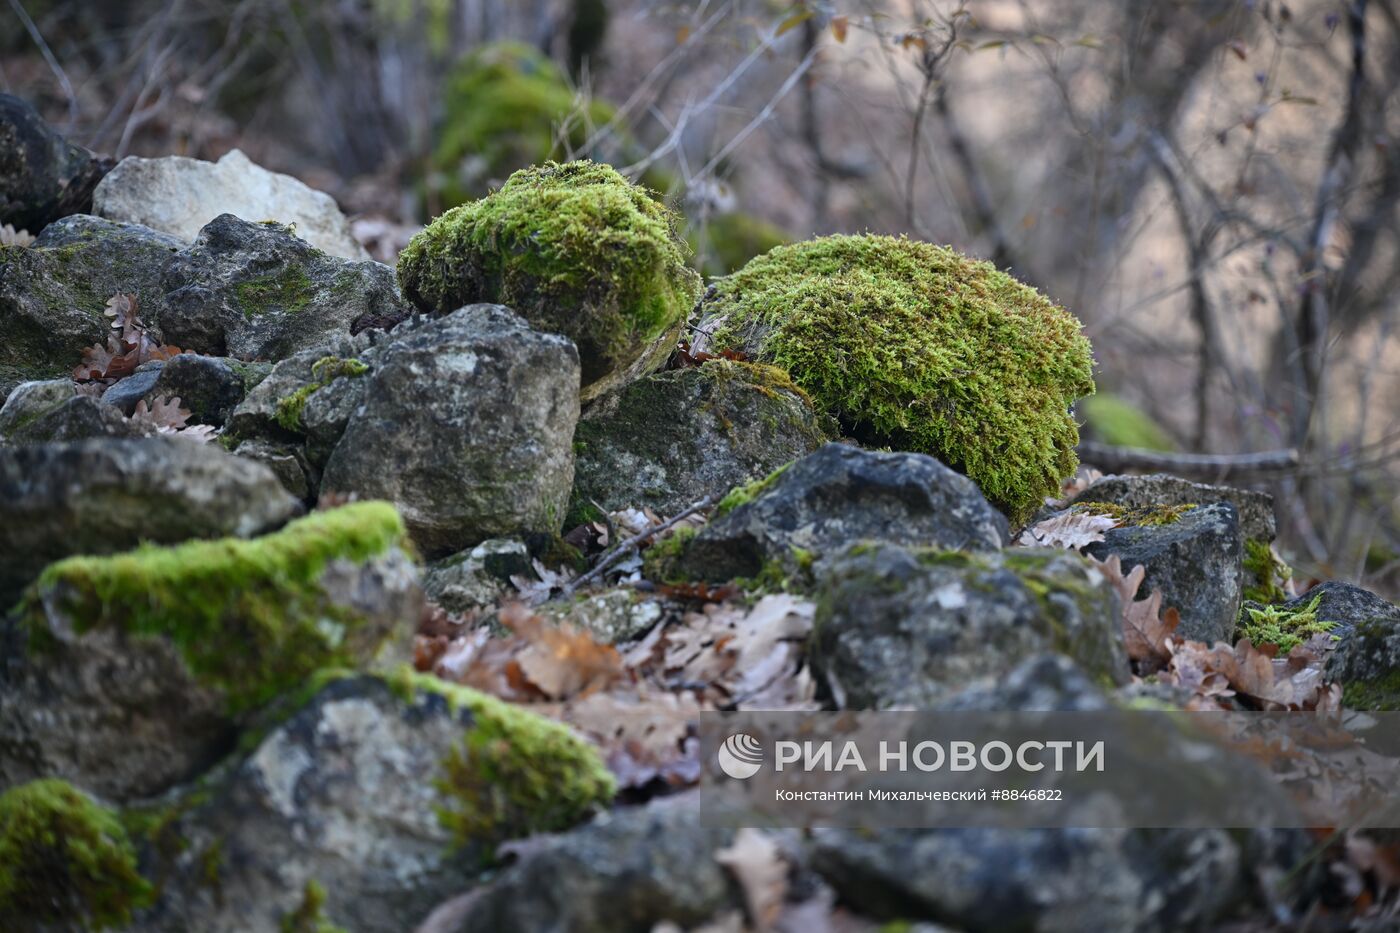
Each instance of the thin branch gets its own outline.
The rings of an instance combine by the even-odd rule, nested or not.
[[[67,102],[68,114],[66,129],[71,129],[77,118],[77,104],[76,95],[68,77],[27,11],[19,0],[9,0],[10,6],[22,23],[39,50],[46,63],[61,85]]]
[[[557,598],[566,598],[599,578],[625,555],[637,549],[641,543],[662,533],[694,514],[708,508],[717,502],[720,496],[712,495],[697,501],[663,523],[647,530],[619,543],[614,549],[606,553],[592,569],[569,582],[560,592]]]
[[[1300,463],[1299,451],[1291,449],[1239,454],[1208,454],[1174,453],[1108,445],[1092,442],[1081,442],[1077,448],[1084,461],[1108,471],[1129,469],[1163,471],[1200,475],[1211,475],[1221,478],[1232,475],[1289,472],[1296,470]]]

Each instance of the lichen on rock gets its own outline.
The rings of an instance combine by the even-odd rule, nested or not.
[[[1075,317],[1029,287],[991,266],[942,247],[903,238],[863,235],[823,237],[774,249],[718,283],[703,311],[702,329],[710,330],[713,347],[743,351],[753,359],[778,365],[858,439],[933,455],[972,478],[995,505],[1022,521],[1075,469],[1078,430],[1070,409],[1075,400],[1094,391],[1090,348]]]
[[[582,366],[582,400],[587,401],[662,364],[699,293],[700,277],[686,265],[685,246],[677,232],[677,216],[645,189],[631,184],[609,166],[578,161],[546,164],[518,171],[496,193],[446,212],[415,237],[399,258],[398,274],[405,296],[424,310],[445,313],[474,302],[496,302],[510,306],[539,330],[566,335],[577,344]]]

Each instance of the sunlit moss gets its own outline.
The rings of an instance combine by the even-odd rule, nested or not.
[[[932,454],[972,478],[995,505],[1023,520],[1075,470],[1078,430],[1070,406],[1094,389],[1090,348],[1075,317],[1031,288],[989,265],[944,248],[903,238],[865,235],[823,237],[774,249],[718,283],[705,317],[717,324],[712,342],[718,349],[740,349],[758,361],[778,365],[854,435],[875,444]]]

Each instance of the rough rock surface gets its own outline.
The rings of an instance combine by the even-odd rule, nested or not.
[[[108,563],[103,570],[59,564],[64,572],[37,590],[23,612],[4,624],[0,676],[0,784],[8,785],[41,776],[60,776],[115,802],[150,796],[196,777],[233,748],[240,726],[255,709],[242,696],[256,700],[271,687],[298,684],[321,666],[360,666],[374,660],[386,642],[406,639],[408,622],[422,603],[415,567],[396,545],[365,557],[351,540],[329,539],[321,543],[335,553],[307,583],[288,579],[289,567],[265,566],[237,585],[223,583],[209,564],[226,554],[213,550],[190,555],[178,571],[190,582],[162,579],[156,585],[194,588],[218,603],[213,621],[181,613],[178,625],[207,625],[202,631],[174,630],[170,619],[132,623],[143,612],[159,614],[158,594],[143,592],[140,562]],[[139,596],[98,600],[80,580],[88,571],[126,577],[121,584]],[[298,533],[293,525],[281,535]]]
[[[1153,525],[1123,525],[1105,532],[1105,540],[1088,545],[1083,552],[1098,559],[1119,555],[1124,573],[1141,564],[1147,570],[1139,592],[1144,595],[1157,588],[1163,592],[1164,606],[1177,608],[1180,615],[1179,635],[1211,644],[1218,641],[1231,643],[1241,608],[1243,543],[1235,507],[1227,502],[1218,502],[1184,511],[1171,522]]]
[[[429,557],[454,553],[494,536],[559,532],[573,478],[572,436],[578,413],[578,354],[568,339],[533,331],[516,314],[499,305],[474,305],[397,333],[380,347],[371,371],[362,377],[364,395],[325,466],[320,489],[393,501],[402,513],[415,543]]]
[[[153,436],[158,432],[148,425],[128,419],[117,409],[91,396],[75,396],[56,408],[46,411],[17,427],[7,437],[8,442],[15,445],[31,445],[80,441],[98,438],[137,438]]]
[[[608,510],[648,506],[663,515],[673,514],[707,495],[722,495],[736,485],[761,478],[779,467],[814,450],[827,439],[821,423],[805,396],[779,369],[717,359],[702,366],[656,373],[604,398],[588,409],[575,434],[577,461],[572,515],[594,502]]]
[[[531,840],[518,861],[501,872],[489,885],[442,905],[423,926],[425,933],[555,933],[617,933],[621,931],[649,931],[664,920],[686,929],[698,927],[722,911],[742,906],[742,895],[725,870],[710,855],[730,842],[732,831],[702,826],[693,796],[658,800],[645,806],[602,815],[593,822],[569,834]]]
[[[1316,598],[1318,602],[1316,613],[1319,620],[1337,623],[1331,634],[1345,637],[1345,632],[1357,624],[1374,618],[1391,618],[1400,619],[1400,607],[1361,587],[1341,581],[1328,581],[1314,587],[1305,593],[1282,604],[1278,608],[1284,611],[1305,610]]]
[[[4,441],[36,420],[55,411],[77,395],[76,388],[70,378],[49,380],[38,380],[21,383],[13,389],[0,407],[0,441]]]
[[[740,502],[706,526],[691,542],[680,564],[685,573],[695,578],[716,581],[758,576],[774,562],[790,574],[802,570],[804,565],[858,541],[869,540],[948,550],[984,551],[999,548],[1006,537],[1006,520],[983,498],[974,483],[927,455],[908,453],[876,453],[833,442],[736,496]]]
[[[131,415],[139,401],[151,403],[158,397],[169,399],[179,398],[181,406],[191,412],[190,423],[221,427],[234,409],[272,368],[268,363],[246,363],[240,360],[183,353],[167,361],[154,360],[144,364],[133,373],[110,386],[101,396],[103,402]]]
[[[1276,523],[1272,495],[1259,491],[1194,482],[1168,474],[1152,474],[1137,476],[1108,476],[1101,478],[1075,497],[1074,503],[1099,502],[1111,503],[1134,509],[1149,509],[1156,506],[1205,505],[1217,502],[1229,502],[1236,510],[1242,535],[1246,538],[1273,541],[1276,536]]]
[[[450,833],[440,825],[433,809],[442,801],[432,782],[443,757],[471,731],[469,711],[452,711],[444,698],[421,694],[406,704],[376,677],[355,677],[332,681],[296,714],[268,735],[247,759],[215,789],[207,804],[191,810],[162,833],[182,841],[179,854],[160,866],[166,872],[161,900],[140,919],[140,929],[152,932],[201,930],[210,933],[279,933],[283,919],[299,908],[308,881],[322,885],[327,895],[325,918],[361,933],[400,933],[411,928],[434,904],[457,891],[476,866],[477,852],[453,856]],[[214,863],[213,884],[206,867]]]
[[[1326,671],[1327,679],[1343,684],[1343,702],[1346,707],[1357,709],[1400,711],[1400,615],[1390,614],[1353,622],[1343,636],[1335,651],[1328,660]]]
[[[102,314],[106,301],[117,292],[136,294],[143,318],[151,324],[150,312],[162,302],[161,271],[182,244],[176,239],[136,225],[119,224],[84,215],[72,215],[49,225],[31,247],[0,250],[0,394],[8,393],[18,382],[69,375],[81,360],[85,347],[106,341],[111,322]]]
[[[1070,551],[1028,548],[984,555],[968,555],[880,544],[858,546],[827,563],[810,652],[812,666],[841,706],[848,709],[935,708],[955,691],[982,677],[1000,676],[1023,659],[1051,650],[1068,655],[1093,677],[1119,683],[1127,680],[1128,666],[1121,637],[1117,598],[1087,561]]]
[[[12,95],[0,94],[0,222],[37,235],[47,224],[63,216],[87,211],[92,201],[93,190],[114,162],[71,144],[45,124],[36,111],[25,101]]]
[[[0,551],[8,556],[0,565],[0,601],[8,608],[28,582],[50,562],[76,553],[111,554],[146,542],[170,544],[193,538],[254,535],[281,525],[301,511],[299,504],[281,488],[269,470],[254,462],[228,454],[218,446],[174,437],[91,441],[0,448],[0,501],[6,502],[7,521],[0,523]],[[101,407],[95,399],[74,399]]]
[[[1033,829],[1029,830],[951,829],[946,830],[818,831],[812,863],[855,911],[882,920],[934,919],[961,929],[1077,933],[1084,930],[1167,931],[1200,928],[1238,903],[1247,890],[1241,849],[1224,830]]]
[[[660,602],[628,588],[619,588],[596,594],[577,597],[571,603],[553,602],[540,607],[541,614],[557,622],[566,622],[590,632],[594,639],[605,644],[619,644],[635,640],[643,635],[662,619],[664,612]]]
[[[501,595],[509,590],[511,575],[532,574],[531,558],[525,543],[517,539],[488,539],[471,548],[433,563],[423,570],[423,587],[428,596],[451,612],[464,612],[476,607],[493,605]]]
[[[357,261],[371,258],[361,244],[352,235],[349,222],[328,194],[314,190],[292,176],[271,172],[252,162],[239,149],[233,149],[214,163],[178,156],[150,159],[129,156],[118,163],[92,191],[92,213],[114,220],[141,224],[192,242],[204,226],[219,215],[228,213],[252,222],[271,220],[294,227],[296,235],[327,254]]]
[[[173,259],[163,274],[164,304],[155,317],[169,343],[202,353],[246,359],[279,359],[319,343],[336,334],[390,326],[406,318],[411,311],[400,296],[391,268],[375,262],[350,262],[321,252],[278,223],[253,223],[225,213],[206,224],[192,245]]]

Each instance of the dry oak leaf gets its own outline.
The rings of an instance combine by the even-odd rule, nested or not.
[[[1137,565],[1126,575],[1122,572],[1120,556],[1112,555],[1106,560],[1093,562],[1119,596],[1126,651],[1130,660],[1137,662],[1146,670],[1158,670],[1172,659],[1171,641],[1180,622],[1179,614],[1175,608],[1161,609],[1163,597],[1160,591],[1154,589],[1147,599],[1138,601],[1135,597],[1146,574],[1145,566]]]
[[[528,643],[516,656],[520,672],[530,684],[550,699],[564,699],[589,690],[605,688],[626,675],[621,657],[613,646],[597,642],[590,633],[570,624],[552,625],[520,604],[511,604],[502,608],[499,615],[500,621]]]
[[[1017,542],[1020,546],[1044,546],[1071,549],[1081,549],[1087,545],[1105,540],[1105,532],[1118,526],[1118,522],[1110,516],[1093,514],[1075,509],[1070,509],[1050,517],[1023,531]]]

